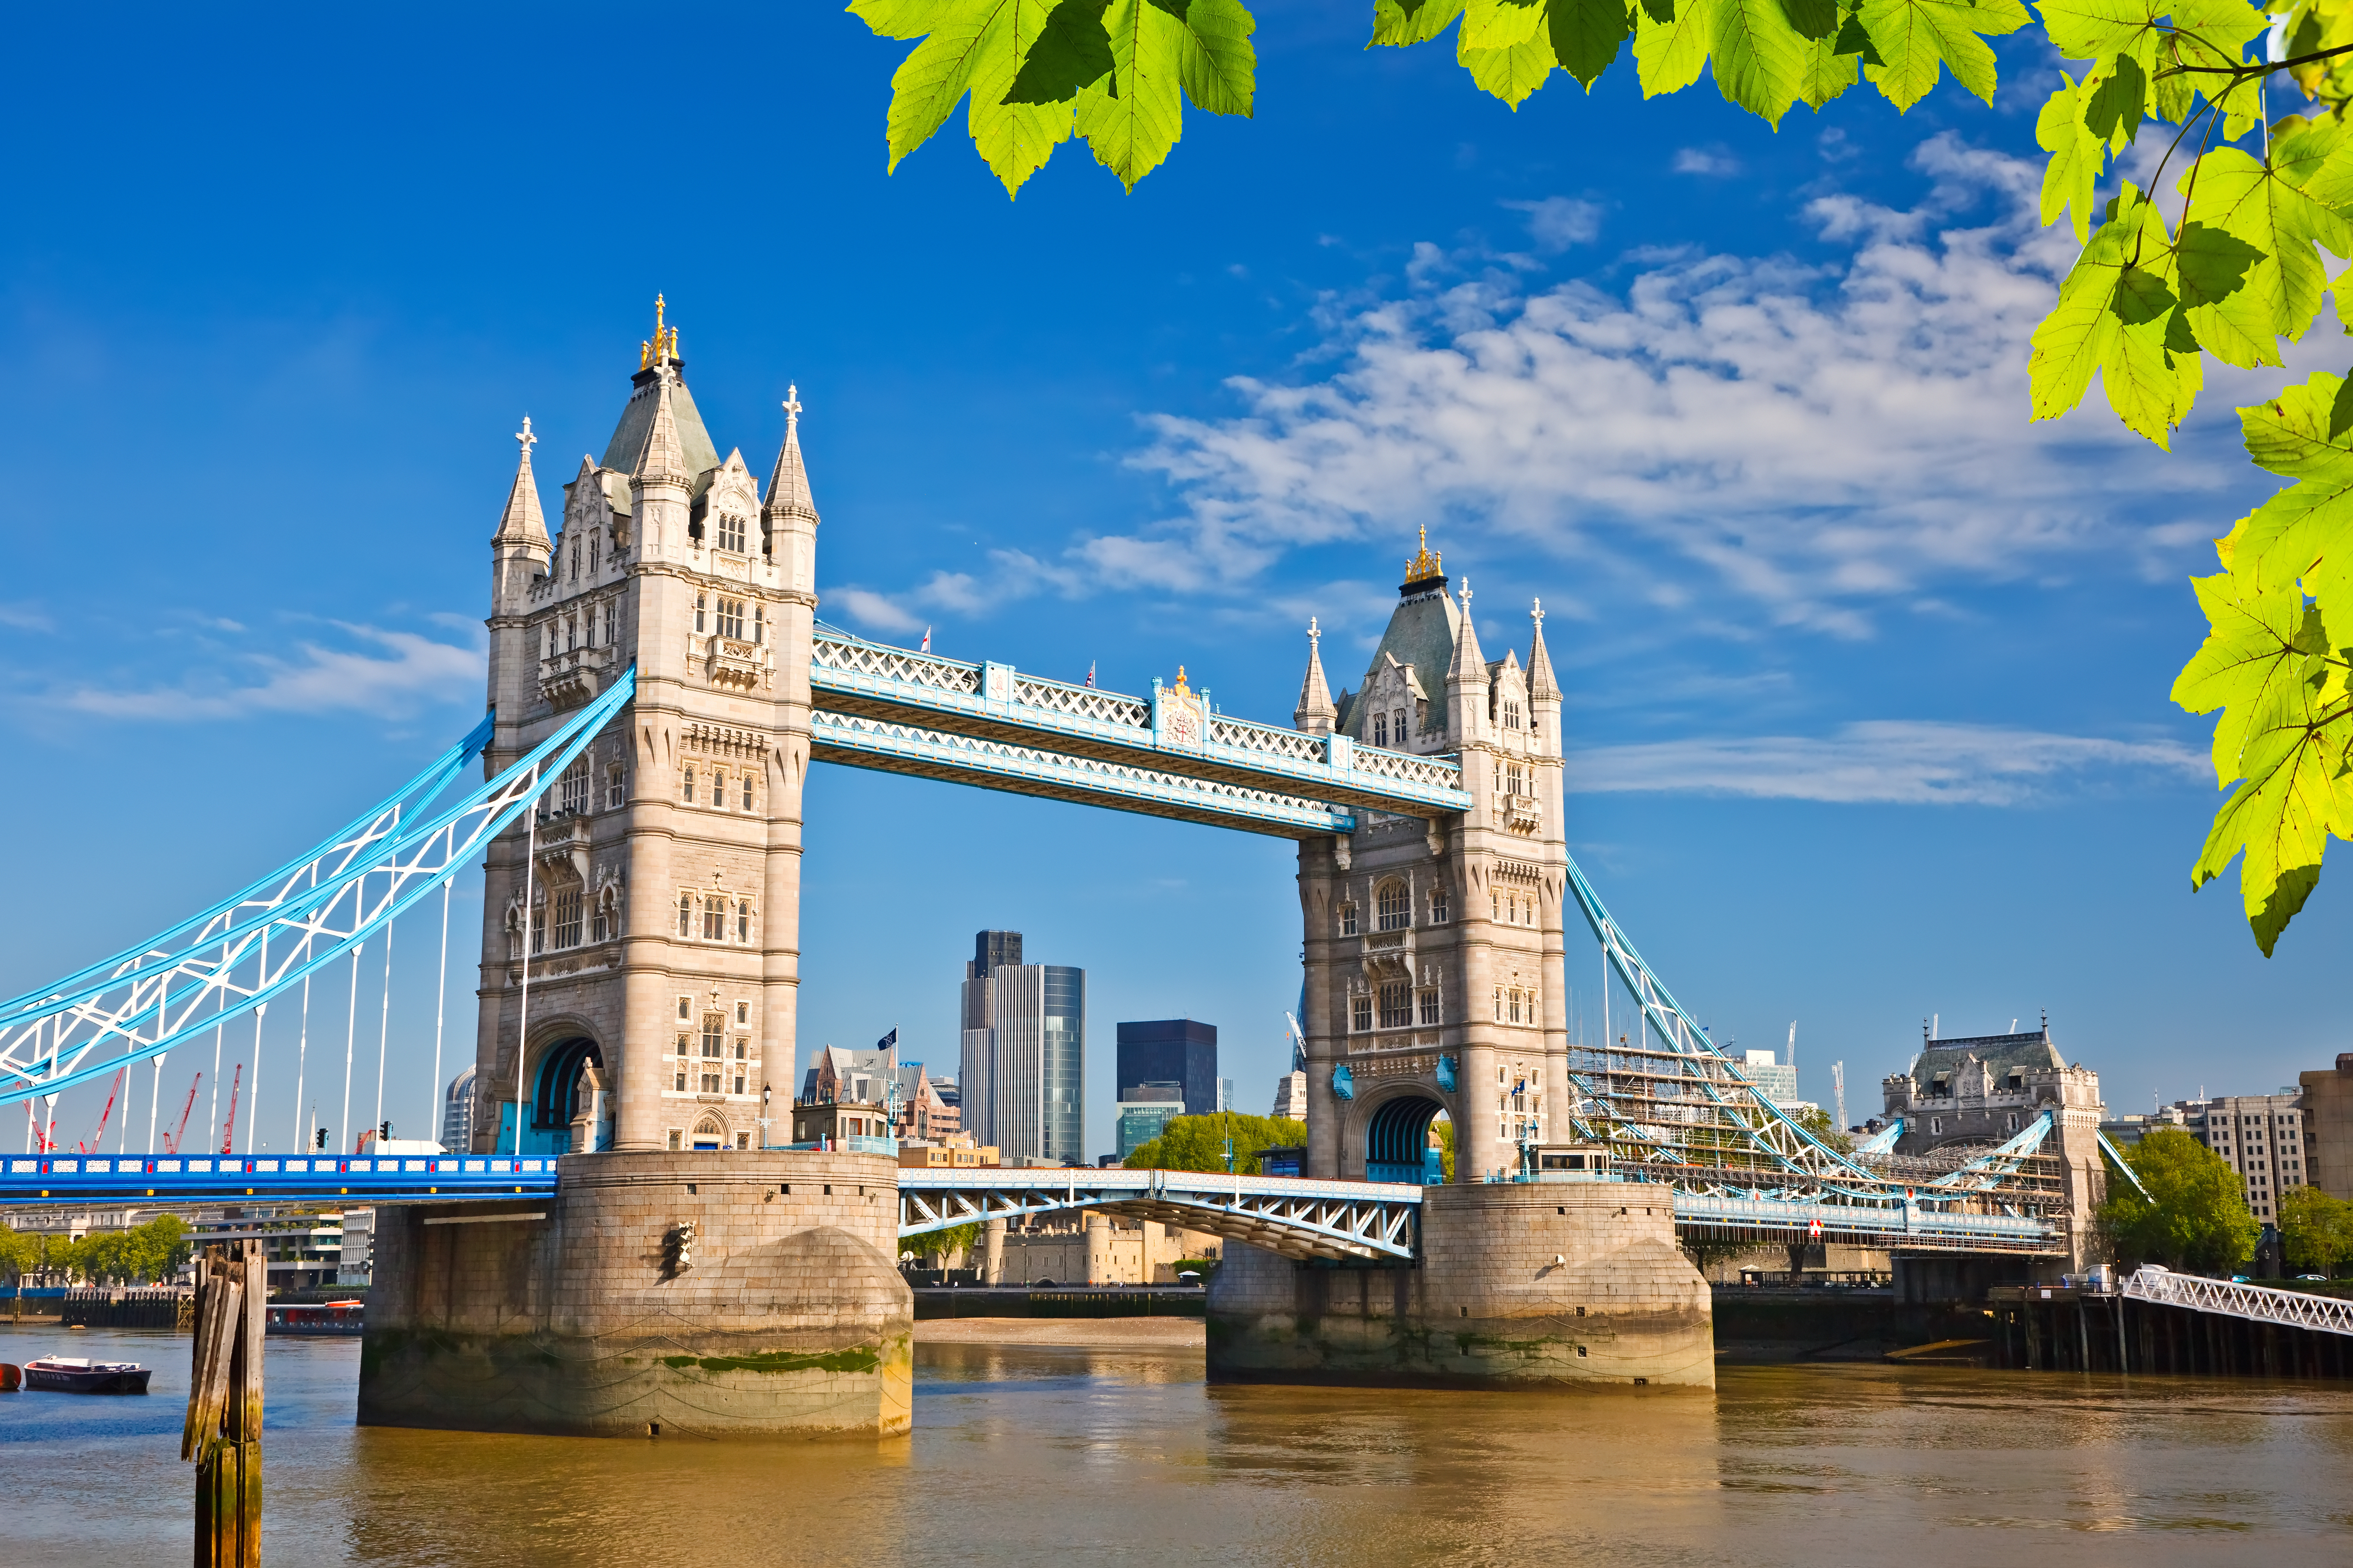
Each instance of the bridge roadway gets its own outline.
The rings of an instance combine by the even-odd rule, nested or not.
[[[1090,1209],[1169,1224],[1250,1243],[1294,1258],[1366,1264],[1418,1258],[1421,1187],[1405,1184],[1153,1170],[906,1170],[899,1173],[902,1238],[969,1224]],[[304,1205],[501,1200],[554,1194],[559,1184],[556,1158],[524,1156],[239,1156],[126,1152],[113,1155],[46,1154],[0,1156],[0,1207],[81,1200],[169,1207],[245,1199]],[[1887,1207],[1792,1198],[1761,1198],[1676,1190],[1672,1200],[1680,1234],[1766,1244],[1823,1241],[1912,1252],[2056,1254],[2063,1247],[2056,1226],[2041,1217],[1955,1210],[1915,1200]]]

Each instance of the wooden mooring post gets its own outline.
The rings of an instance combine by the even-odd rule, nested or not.
[[[267,1295],[267,1258],[259,1241],[244,1241],[206,1247],[197,1269],[190,1393],[182,1458],[196,1462],[194,1558],[196,1568],[259,1568],[262,1501],[263,1349]]]

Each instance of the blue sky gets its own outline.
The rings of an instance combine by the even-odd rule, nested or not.
[[[2221,373],[2169,458],[2126,436],[2098,403],[2054,426],[2026,423],[2024,352],[2073,240],[2033,225],[2032,117],[2057,66],[2037,42],[2013,42],[1990,109],[1946,87],[1906,117],[1862,93],[1770,132],[1700,89],[1646,105],[1624,60],[1589,98],[1561,76],[1515,113],[1473,91],[1444,47],[1364,53],[1365,5],[1266,6],[1254,121],[1189,115],[1176,154],[1131,196],[1073,145],[1009,203],[953,127],[886,176],[881,124],[899,47],[824,5],[536,8],[27,14],[21,57],[89,66],[18,73],[13,222],[0,232],[0,297],[18,371],[0,383],[7,488],[0,802],[16,825],[0,913],[0,989],[12,994],[141,937],[311,842],[467,728],[478,710],[488,546],[524,413],[536,424],[543,494],[608,436],[660,289],[713,437],[765,471],[787,382],[801,387],[828,616],[885,638],[934,628],[940,649],[1137,691],[1182,665],[1235,713],[1287,715],[1315,615],[1335,677],[1355,683],[1419,525],[1474,584],[1485,646],[1525,645],[1527,600],[1541,595],[1567,698],[1573,848],[1646,955],[1719,1038],[1777,1047],[1796,1019],[1805,1089],[1824,1100],[1838,1059],[1858,1119],[1937,1014],[1947,1033],[1994,1031],[2047,1007],[2063,1050],[2101,1070],[2111,1106],[2284,1084],[2348,1044],[2327,981],[2351,925],[2336,871],[2267,963],[2225,886],[2192,897],[2186,875],[2214,801],[2200,725],[2165,699],[2201,626],[2183,580],[2267,484],[2239,454],[2230,407],[2268,386]],[[1296,982],[1297,912],[1287,843],[837,769],[810,785],[803,1046],[865,1043],[899,1023],[913,1055],[953,1064],[955,988],[975,928],[1005,925],[1092,976],[1090,1144],[1108,1147],[1113,1023],[1182,1013],[1216,1022],[1245,1107],[1270,1098]],[[388,1115],[423,1130],[433,980],[423,961],[396,972]],[[262,1135],[282,1148],[297,1119],[277,1017],[265,1041]],[[451,1059],[471,1048],[470,973],[448,1002]],[[1598,1016],[1598,961],[1572,940],[1577,1005]],[[2341,353],[2326,322],[2299,353],[2298,374]],[[96,1098],[59,1116],[69,1143],[97,1119]],[[374,1035],[361,1031],[359,1101],[373,1095]]]

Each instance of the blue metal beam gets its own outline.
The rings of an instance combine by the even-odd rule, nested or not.
[[[490,1199],[553,1195],[557,1184],[555,1157],[421,1156],[232,1156],[134,1153],[122,1155],[15,1155],[0,1157],[0,1205],[18,1205],[71,1201],[128,1201],[149,1206],[248,1197],[289,1202]]]

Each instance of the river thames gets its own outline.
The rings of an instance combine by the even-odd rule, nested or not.
[[[271,1340],[268,1358],[266,1561],[286,1564],[799,1563],[1377,1564],[1419,1563],[1801,1565],[2328,1563],[2353,1562],[2353,1394],[2323,1385],[1852,1366],[1725,1368],[1714,1396],[1666,1391],[1546,1394],[1208,1386],[1198,1351],[934,1344],[919,1347],[913,1436],[896,1441],[815,1445],[540,1438],[354,1427],[356,1341]],[[142,1361],[158,1369],[146,1399],[0,1394],[9,1502],[0,1513],[0,1559],[35,1568],[183,1562],[190,1535],[192,1470],[177,1459],[189,1342],[171,1333],[20,1331],[0,1322],[0,1361],[58,1352]]]

